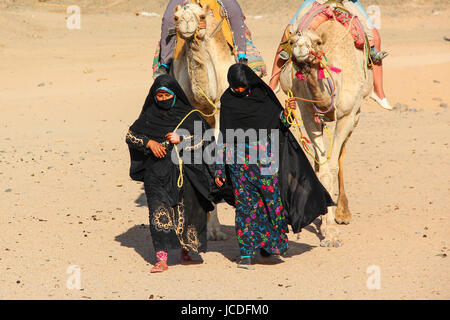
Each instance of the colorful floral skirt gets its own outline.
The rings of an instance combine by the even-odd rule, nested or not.
[[[286,253],[288,248],[288,226],[278,184],[278,174],[267,176],[260,175],[260,164],[234,164],[228,166],[235,194],[236,214],[236,222],[235,227],[241,256],[255,256],[258,250],[262,248],[271,254],[282,255]]]

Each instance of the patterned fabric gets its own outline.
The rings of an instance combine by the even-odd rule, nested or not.
[[[271,176],[264,177],[260,175],[260,164],[253,165],[229,165],[230,174],[233,185],[235,191],[236,217],[235,225],[237,238],[240,249],[241,256],[255,256],[258,249],[263,248],[267,251],[273,254],[285,254],[288,249],[288,239],[287,235],[288,227],[278,185],[278,174]]]
[[[174,249],[183,248],[188,251],[199,252],[206,252],[207,246],[206,232],[207,228],[207,212],[204,201],[196,192],[188,179],[185,180],[183,201],[172,207],[163,202],[159,201],[155,196],[151,186],[144,183],[144,186],[148,202],[150,230],[153,243],[156,252]]]
[[[232,150],[227,150],[224,144],[219,149],[216,177],[226,178],[226,171],[228,171],[234,190],[236,213],[235,228],[241,256],[255,256],[258,250],[262,248],[271,254],[284,255],[288,249],[288,225],[284,208],[282,202],[278,173],[269,176],[261,174],[261,169],[268,165],[262,165],[258,152],[257,158],[253,159],[251,149],[265,150],[270,157],[272,148],[270,134],[267,141],[259,141],[247,143],[243,149],[237,146]],[[238,153],[238,150],[245,150],[245,154],[238,154],[237,158],[245,157],[245,164],[224,164],[225,155],[230,158],[232,153]],[[280,114],[281,125],[288,128],[289,126],[283,112]]]
[[[246,54],[248,62],[248,66],[257,74],[262,78],[263,77],[268,74],[267,73],[267,68],[261,54],[254,44],[250,31],[247,26],[246,30],[247,46],[247,50]],[[236,55],[236,62],[238,62],[238,59]]]
[[[158,41],[155,52],[152,65],[153,74],[155,74],[162,63],[161,62],[161,43],[162,42]]]
[[[158,262],[167,262],[168,258],[168,252],[166,251],[158,251],[156,254]]]
[[[154,246],[157,252],[163,251],[169,249],[183,248],[189,251],[197,252],[206,250],[206,212],[199,208],[196,213],[200,220],[204,220],[204,224],[194,221],[185,215],[185,204],[181,203],[174,208],[170,207],[163,203],[159,203],[155,210],[153,204],[150,207],[150,212],[149,216],[150,224],[150,229]],[[198,234],[200,230],[202,234]],[[200,236],[202,239],[200,242]]]
[[[150,139],[144,135],[132,132],[133,131],[129,130],[126,135],[126,143],[133,146],[133,148],[134,148],[141,151],[145,154],[149,154],[151,153],[151,149],[147,148],[148,143]]]
[[[341,23],[344,27],[349,28],[350,26],[350,33],[354,39],[355,47],[361,50],[363,49],[366,41],[366,34],[370,37],[372,33],[370,29],[366,30],[357,16],[349,12],[348,9],[343,6],[333,7],[327,4],[323,4],[319,1],[315,1],[312,6],[301,18],[297,27],[299,31],[311,29],[315,30],[324,22],[333,19]]]

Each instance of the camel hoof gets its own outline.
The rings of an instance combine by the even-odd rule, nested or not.
[[[352,217],[352,216],[349,210],[339,210],[339,206],[335,214],[335,219],[336,223],[341,224],[347,225],[350,224]]]
[[[350,224],[350,220],[352,219],[344,219],[336,217],[335,216],[335,220],[337,224],[344,225],[348,225]]]
[[[340,240],[335,240],[325,239],[321,241],[320,246],[323,247],[334,247],[336,248],[342,246],[342,244]]]
[[[342,246],[341,240],[339,238],[339,231],[337,227],[335,226],[330,226],[322,228],[322,235],[326,238],[321,241],[320,246],[323,247],[338,247]]]

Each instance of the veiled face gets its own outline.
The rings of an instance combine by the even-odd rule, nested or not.
[[[156,100],[161,101],[163,101],[168,100],[173,98],[173,95],[165,91],[159,91],[155,94]]]
[[[205,26],[206,21],[206,17],[209,10],[208,6],[202,8],[200,4],[192,3],[188,3],[184,7],[178,6],[176,7],[174,16],[175,22],[178,28],[178,32],[183,39],[188,40],[192,39],[197,32],[197,39],[203,39],[206,33],[206,28],[200,28],[201,26]]]
[[[292,49],[293,56],[297,62],[304,63],[308,63],[312,62],[315,58],[311,53],[311,51],[317,52],[318,48],[322,45],[322,41],[320,36],[316,32],[308,30],[308,31],[297,33],[291,36],[289,40],[290,45]]]
[[[242,93],[243,92],[247,90],[249,88],[246,86],[237,86],[239,87],[234,87],[233,89],[234,91]]]

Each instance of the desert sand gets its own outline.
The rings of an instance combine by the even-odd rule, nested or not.
[[[449,160],[450,44],[444,37],[450,37],[450,6],[448,1],[390,1],[363,1],[364,5],[379,4],[382,11],[382,47],[391,54],[385,59],[385,91],[395,110],[388,112],[369,99],[363,103],[361,121],[348,143],[345,164],[346,188],[354,218],[349,226],[340,226],[343,247],[322,249],[316,222],[297,235],[290,233],[290,249],[287,257],[256,265],[256,271],[237,269],[235,261],[239,253],[234,236],[234,211],[224,203],[219,206],[219,217],[229,237],[227,241],[209,242],[203,265],[178,266],[178,252],[171,252],[169,271],[162,274],[150,274],[154,253],[148,228],[148,213],[141,183],[134,182],[128,177],[129,157],[124,134],[138,115],[153,80],[151,67],[156,43],[160,35],[161,17],[136,16],[137,11],[163,13],[165,1],[75,1],[82,9],[81,30],[67,30],[65,5],[74,3],[67,1],[0,0],[0,183],[0,299],[450,299],[450,204],[449,200],[450,164]],[[274,54],[284,28],[301,1],[249,1],[241,1],[255,42],[271,70]],[[78,266],[81,273],[81,288],[70,290],[67,286],[69,266]],[[369,290],[370,266],[377,266],[380,273],[380,290]]]

